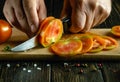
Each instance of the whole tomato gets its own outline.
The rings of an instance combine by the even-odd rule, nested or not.
[[[0,19],[0,44],[6,42],[10,37],[12,33],[12,28],[10,24],[6,21],[2,19]]]

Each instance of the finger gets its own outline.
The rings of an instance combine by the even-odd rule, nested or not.
[[[16,9],[14,9],[15,13],[15,15],[20,25],[22,31],[26,32],[27,33],[31,30],[27,29],[29,28],[26,17],[24,13],[23,8],[21,6],[21,1],[19,0],[19,1],[15,3],[18,5],[14,5],[12,6]]]
[[[37,8],[39,20],[40,24],[43,20],[44,19],[47,17],[47,13],[45,3],[43,2],[41,2],[41,6],[40,4]]]
[[[97,5],[96,2],[98,0],[90,0],[85,3],[88,5],[84,6],[85,11],[84,9],[84,11],[86,14],[86,21],[85,26],[82,31],[82,32],[86,32],[90,30],[92,27],[93,22],[95,15],[94,17],[95,13],[95,10]]]
[[[62,18],[60,19],[64,18],[68,16],[72,16],[69,14],[71,14],[71,10],[70,1],[68,0],[64,0],[63,8],[62,9],[60,18]]]
[[[70,32],[75,33],[77,33],[81,31],[81,29],[82,31],[85,25],[86,19],[86,13],[85,15],[84,11],[82,11],[79,9],[72,7],[71,23],[72,23],[72,24],[70,28]]]
[[[13,7],[10,5],[9,5],[8,1],[6,1],[4,6],[3,11],[5,17],[12,27],[14,27],[18,25],[19,25],[19,24],[15,15]]]
[[[93,13],[92,13],[88,15],[87,13],[86,18],[86,22],[84,28],[80,31],[82,32],[86,32],[90,30],[92,26],[93,20],[93,16],[94,18]]]
[[[99,22],[97,23],[99,24],[103,23],[108,17],[109,16],[106,12],[106,14],[103,14],[102,17],[101,17]]]
[[[25,12],[27,19],[28,25],[29,23],[29,27],[31,31],[31,32],[35,33],[36,32],[38,27],[39,27],[39,20],[36,8],[36,4],[35,1],[29,0],[23,0],[23,8]]]
[[[97,23],[99,24],[103,23],[109,16],[110,15],[110,11],[107,11],[105,8],[102,14],[99,22]]]
[[[106,12],[106,8],[105,10],[101,5],[98,5],[98,7],[96,9],[94,20],[92,25],[93,27],[100,24],[106,20],[106,19],[109,15],[107,11]]]

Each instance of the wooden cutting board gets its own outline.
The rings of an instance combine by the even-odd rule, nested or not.
[[[27,40],[28,38],[24,33],[15,28],[13,28],[13,30],[11,38],[6,42],[0,45],[0,59],[18,59],[16,60],[21,59],[44,59],[42,60],[52,58],[53,61],[53,59],[58,60],[62,58],[57,57],[56,59],[56,55],[50,52],[48,48],[37,47],[27,51],[23,52],[7,52],[3,51],[6,46],[10,46],[13,47],[20,44],[21,43]],[[120,46],[119,47],[112,50],[107,51],[103,51],[96,53],[88,53],[80,55],[78,55],[74,57],[68,58],[64,58],[68,60],[74,59],[76,60],[77,59],[91,59],[89,60],[96,59],[120,59]],[[115,37],[110,34],[110,29],[91,29],[91,32],[96,33],[102,35],[108,35],[115,38]],[[119,43],[120,44],[120,38],[116,38],[116,39]]]

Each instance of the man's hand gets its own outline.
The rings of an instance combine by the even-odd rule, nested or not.
[[[111,9],[111,0],[64,0],[64,4],[63,9],[61,15],[61,17],[70,16],[71,16],[71,19],[72,25],[69,30],[71,30],[69,31],[73,33],[84,32],[89,31],[91,28],[99,24],[100,24],[105,21],[108,16],[110,15]]]
[[[6,18],[11,25],[26,33],[29,37],[32,37],[37,31],[39,27],[40,22],[47,16],[47,13],[45,5],[44,0],[6,0],[3,11]]]

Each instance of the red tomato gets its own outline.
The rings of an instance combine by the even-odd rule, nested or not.
[[[57,55],[64,57],[74,56],[75,55],[79,54],[82,49],[82,44],[81,40],[71,39],[69,40],[61,40],[57,42],[52,45],[51,46],[52,51]]]
[[[0,44],[6,42],[10,37],[12,33],[12,29],[10,25],[7,21],[1,19],[0,22]]]

